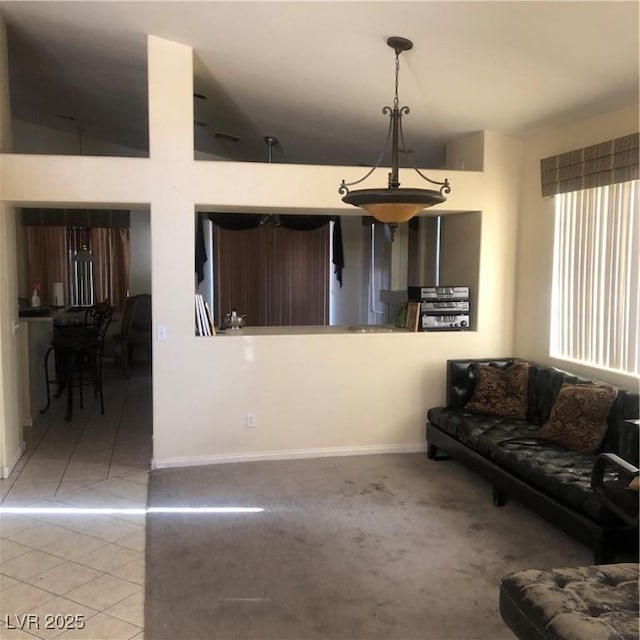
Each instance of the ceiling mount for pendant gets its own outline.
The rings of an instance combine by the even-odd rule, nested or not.
[[[393,232],[399,223],[405,222],[424,209],[446,201],[445,193],[449,193],[451,189],[447,178],[441,182],[430,179],[419,170],[409,156],[414,169],[424,180],[440,187],[437,191],[432,189],[400,188],[399,175],[399,141],[406,150],[402,126],[402,116],[408,114],[410,110],[407,106],[400,107],[398,95],[399,61],[400,54],[413,48],[412,40],[399,36],[392,36],[387,39],[387,44],[395,51],[395,91],[393,107],[385,106],[382,112],[390,118],[386,142],[384,148],[377,161],[364,177],[348,184],[343,180],[339,188],[339,193],[344,195],[342,199],[346,203],[361,207],[376,219],[389,225]],[[388,176],[388,188],[361,189],[350,191],[349,187],[360,183],[367,179],[380,164],[391,137],[391,170]]]
[[[410,50],[413,48],[413,42],[406,38],[398,36],[392,36],[387,39],[387,43],[390,47],[394,49],[395,53],[399,56],[402,52]]]
[[[272,164],[273,156],[273,148],[278,142],[277,138],[273,136],[264,136],[264,140],[268,148],[268,162]]]
[[[281,226],[281,220],[279,214],[263,214],[258,221],[258,226],[262,227],[270,221],[273,227],[277,228]],[[272,165],[273,159],[273,147],[278,144],[278,140],[276,137],[267,135],[263,138],[268,150],[268,163]]]

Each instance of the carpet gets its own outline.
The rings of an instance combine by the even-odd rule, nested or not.
[[[326,639],[335,640],[496,640],[513,638],[498,614],[500,577],[517,569],[592,564],[591,552],[513,501],[501,509],[492,506],[490,485],[454,461],[432,463],[422,454],[399,454],[231,464],[152,471],[149,488],[150,507],[255,507],[264,511],[245,513],[165,513],[152,511],[147,515],[145,640],[209,639],[286,640]]]

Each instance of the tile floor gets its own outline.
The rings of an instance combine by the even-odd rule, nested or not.
[[[64,422],[64,399],[54,401],[50,410],[33,427],[25,429],[26,450],[10,477],[0,481],[0,639],[42,639],[122,640],[143,637],[144,618],[145,540],[145,513],[149,465],[151,454],[151,379],[147,365],[138,365],[128,381],[115,366],[105,365],[105,416],[101,415],[98,401],[85,397],[85,408],[74,407],[73,421]],[[15,508],[54,508],[54,513],[8,513],[6,509]],[[107,514],[81,512],[86,508],[134,510]],[[74,508],[79,513],[62,513],[57,509]]]

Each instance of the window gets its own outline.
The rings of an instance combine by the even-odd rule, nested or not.
[[[638,209],[638,180],[615,184],[556,195],[551,330],[551,356],[635,375],[640,374],[639,310],[640,306],[639,275],[640,231]]]
[[[53,289],[55,284],[63,283],[63,301],[73,306],[88,306],[107,299],[117,308],[124,308],[129,286],[130,262],[130,211],[114,210],[22,209],[22,215],[25,237],[25,263],[28,287],[28,291],[21,292],[22,297],[27,297],[36,285],[40,287],[40,296],[43,305],[54,305],[60,301],[54,301]]]
[[[94,255],[89,249],[90,243],[89,228],[83,227],[67,227],[68,279],[69,302],[73,306],[93,306],[95,299],[94,272]]]

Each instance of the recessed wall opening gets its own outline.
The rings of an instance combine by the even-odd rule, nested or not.
[[[408,296],[408,287],[441,286],[464,286],[469,288],[468,320],[464,328],[476,329],[481,217],[479,211],[432,216],[419,216],[397,230],[393,242],[388,227],[367,216],[280,215],[272,213],[208,213],[200,211],[195,216],[195,250],[196,260],[195,291],[208,306],[214,327],[225,327],[234,311],[246,325],[255,327],[385,325],[396,326]]]
[[[35,445],[50,432],[56,438],[57,430],[75,428],[78,445],[67,450],[70,464],[81,454],[94,456],[106,478],[113,465],[148,465],[151,457],[152,419],[152,351],[150,210],[148,206],[134,209],[115,206],[109,209],[81,208],[16,208],[16,286],[19,327],[18,332],[18,354],[22,418],[27,446]],[[70,345],[76,332],[91,330],[92,309],[97,305],[110,309],[105,334],[95,334],[99,343],[92,353],[95,359],[87,360],[87,379],[70,377]]]

